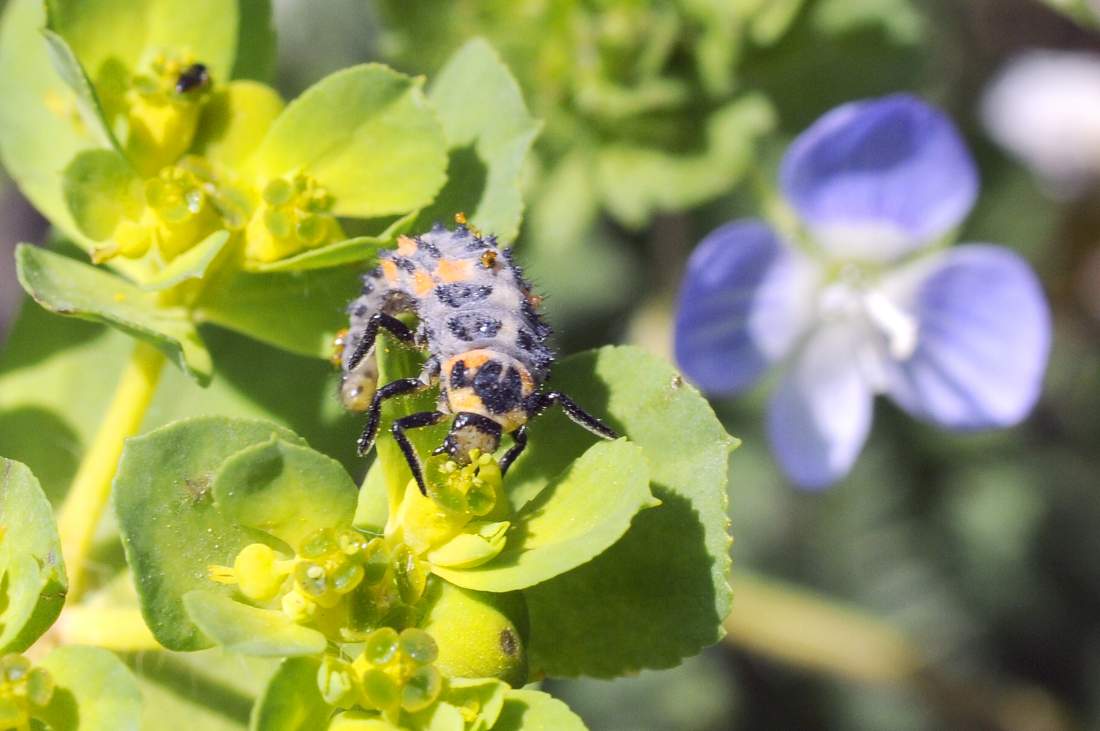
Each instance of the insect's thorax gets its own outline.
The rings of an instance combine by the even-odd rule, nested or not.
[[[442,363],[440,378],[440,406],[452,413],[472,413],[482,415],[498,423],[505,432],[511,432],[526,422],[528,417],[528,402],[538,386],[528,370],[520,361],[501,353],[486,349],[474,349],[454,356]]]

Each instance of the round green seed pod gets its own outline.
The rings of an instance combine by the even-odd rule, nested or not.
[[[527,609],[519,591],[501,594],[466,590],[440,580],[431,582],[426,597],[427,612],[419,625],[437,641],[438,653],[435,665],[445,677],[498,678],[515,687],[521,687],[527,680],[526,642],[527,638]]]

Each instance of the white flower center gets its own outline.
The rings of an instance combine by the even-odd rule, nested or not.
[[[857,327],[861,326],[880,337],[889,356],[898,361],[903,361],[912,356],[917,347],[919,326],[916,318],[893,301],[877,287],[873,277],[853,266],[845,266],[835,279],[824,287],[819,296],[820,313],[824,320],[834,322],[847,322]]]

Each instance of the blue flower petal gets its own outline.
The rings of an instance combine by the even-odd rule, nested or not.
[[[780,175],[783,192],[824,247],[839,256],[889,260],[929,242],[958,224],[971,209],[979,189],[975,165],[953,124],[942,113],[910,95],[894,95],[879,99],[849,103],[827,113],[794,141],[783,160]]]
[[[816,331],[796,357],[771,400],[767,422],[768,435],[774,452],[783,470],[792,481],[803,488],[816,489],[827,487],[846,475],[860,452],[868,434],[872,418],[873,391],[865,373],[865,357],[872,357],[866,331],[857,324],[833,324]]]
[[[888,367],[886,390],[911,415],[947,428],[967,430],[1010,426],[1025,418],[1039,396],[1050,347],[1051,329],[1049,308],[1036,277],[1026,262],[1007,249],[986,245],[966,245],[953,248],[929,264],[915,263],[926,268],[914,289],[908,309],[918,318],[917,348],[909,359]]]
[[[706,392],[728,394],[746,388],[758,378],[770,363],[784,356],[804,329],[809,317],[809,298],[813,290],[814,271],[807,261],[782,243],[767,225],[757,220],[746,220],[728,224],[707,235],[690,257],[680,294],[675,329],[675,355],[685,374]]]

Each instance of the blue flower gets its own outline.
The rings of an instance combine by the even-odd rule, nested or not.
[[[788,238],[760,220],[734,221],[707,235],[690,258],[677,309],[675,353],[686,375],[711,394],[733,394],[752,386],[769,367],[783,368],[782,380],[770,401],[767,424],[772,449],[785,473],[800,486],[820,489],[848,473],[870,432],[873,396],[884,393],[915,417],[947,429],[971,430],[1011,426],[1025,417],[1038,397],[1050,347],[1050,313],[1036,276],[1022,259],[1005,248],[983,244],[933,247],[968,215],[978,192],[977,170],[956,130],[943,114],[909,95],[848,103],[827,113],[792,143],[779,172],[783,193],[802,222],[805,234]]]

